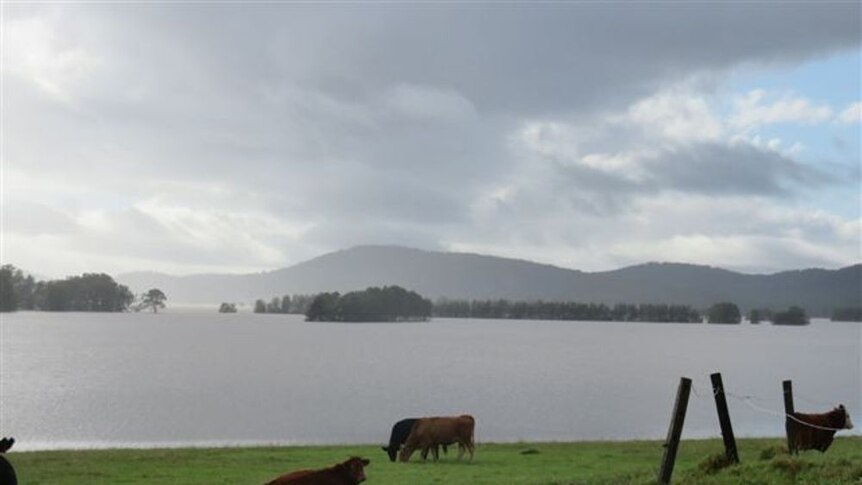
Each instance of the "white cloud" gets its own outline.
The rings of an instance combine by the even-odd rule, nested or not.
[[[838,116],[838,121],[845,123],[857,123],[862,122],[862,102],[855,102],[846,107]]]
[[[68,45],[68,38],[61,38],[57,33],[60,20],[56,18],[44,17],[27,17],[4,20],[5,25],[3,54],[4,58],[3,68],[10,74],[21,78],[36,85],[43,92],[61,101],[72,101],[76,86],[103,63],[100,58],[79,45]]]
[[[747,129],[764,125],[779,123],[819,124],[828,121],[833,117],[833,109],[826,105],[818,105],[803,97],[787,93],[775,99],[763,90],[752,90],[745,95],[737,98],[734,103],[734,111],[730,118],[730,125],[737,129]]]
[[[628,119],[650,133],[654,133],[671,141],[680,143],[691,142],[714,141],[719,139],[723,133],[722,123],[715,115],[706,98],[680,89],[670,89],[639,101],[631,106],[628,111]]]
[[[777,120],[821,120],[824,107],[795,95],[749,94],[745,113],[726,110],[733,102],[722,90],[734,66],[778,59],[788,65],[858,44],[858,25],[849,6],[830,10],[798,3],[778,11],[763,5],[729,6],[718,16],[695,9],[656,9],[640,4],[587,8],[574,4],[527,10],[513,4],[490,9],[445,5],[426,16],[425,9],[380,5],[349,9],[283,4],[234,11],[189,4],[175,6],[11,5],[4,21],[4,194],[21,202],[13,217],[4,218],[4,259],[49,274],[42,264],[72,270],[255,271],[283,266],[326,251],[369,242],[468,248],[595,270],[674,255],[660,251],[666,241],[692,259],[698,237],[805,241],[837,256],[819,262],[849,261],[845,238],[827,224],[768,223],[748,209],[810,203],[806,196],[827,186],[813,169],[793,159],[802,147],[791,136],[759,133],[759,128]],[[769,265],[791,267],[814,257],[798,248],[770,255]],[[674,205],[698,208],[690,214],[648,204],[672,197]],[[728,202],[744,199],[741,210],[723,211]],[[730,116],[739,114],[745,127],[734,125]]]

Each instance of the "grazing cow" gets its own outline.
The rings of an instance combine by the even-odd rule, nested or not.
[[[826,413],[816,414],[792,413],[786,420],[787,433],[790,438],[790,453],[797,453],[802,450],[815,449],[825,453],[833,441],[836,431],[840,429],[852,429],[853,425],[849,415],[843,405],[839,405],[838,407]]]
[[[331,467],[318,470],[301,470],[283,475],[265,485],[357,485],[365,480],[364,467],[370,464],[370,460],[357,457],[354,456],[342,463],[337,464]]]
[[[458,460],[462,458],[465,450],[469,451],[471,461],[474,454],[474,445],[473,440],[475,424],[475,419],[467,414],[455,417],[431,417],[418,419],[400,452],[399,459],[403,462],[409,461],[411,455],[417,449],[423,449],[423,460],[427,457],[427,449],[444,444],[457,443],[459,447]]]
[[[407,418],[399,421],[394,425],[392,429],[388,446],[381,447],[386,452],[389,457],[390,461],[395,462],[399,450],[406,440],[418,418]],[[431,448],[436,461],[439,457],[439,453],[438,449],[436,446]],[[447,453],[447,446],[449,443],[442,444],[444,453]],[[428,449],[423,449],[423,457],[427,457]]]
[[[14,438],[5,438],[0,439],[0,485],[17,485],[17,477],[13,467],[1,454],[4,453],[10,449],[14,443]]]

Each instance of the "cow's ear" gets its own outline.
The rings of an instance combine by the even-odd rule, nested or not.
[[[370,460],[368,459],[362,459],[361,461],[364,466],[368,466],[370,464]]]
[[[382,450],[386,452],[390,451],[389,450],[389,448],[385,446],[381,447]]]

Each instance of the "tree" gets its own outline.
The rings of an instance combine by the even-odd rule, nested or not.
[[[862,322],[862,306],[858,306],[856,307],[851,307],[835,309],[833,312],[831,319],[833,321],[849,321]]]
[[[708,323],[725,323],[738,324],[741,320],[741,314],[739,308],[734,303],[728,302],[721,302],[710,307],[707,313]]]
[[[341,321],[362,322],[424,320],[430,317],[433,303],[414,292],[397,286],[386,287],[370,287],[365,290],[346,293],[342,296],[337,293],[324,293],[317,296],[313,301],[306,313],[307,321]]]
[[[286,295],[284,295],[281,300],[281,313],[286,314],[290,313],[291,305],[291,301],[290,296]]]
[[[139,305],[139,309],[151,308],[154,313],[157,313],[158,309],[165,307],[164,301],[167,299],[165,294],[159,289],[154,288],[147,291],[147,293],[143,294]]]
[[[118,312],[127,310],[134,300],[134,296],[127,286],[117,284],[108,274],[84,274],[80,276],[69,277],[63,280],[40,281],[36,284],[30,299],[34,309],[49,311]]]
[[[273,297],[270,302],[266,306],[266,313],[271,313],[276,314],[281,313],[281,305],[279,297]]]
[[[793,306],[787,310],[782,312],[777,312],[774,314],[772,322],[776,325],[809,325],[809,320],[805,310],[799,307]]]
[[[259,299],[255,301],[254,313],[266,313],[267,308],[266,307],[266,303],[261,299]]]
[[[310,304],[306,313],[306,321],[336,321],[340,320],[339,301],[341,295],[337,292],[332,293],[322,293],[316,296]]]
[[[749,319],[750,323],[754,324],[758,324],[762,321],[762,316],[759,310],[755,309],[751,309],[749,313]]]
[[[18,300],[13,283],[13,271],[12,267],[8,265],[4,265],[0,270],[0,312],[12,312],[18,310]]]
[[[222,313],[236,313],[237,311],[236,305],[233,303],[222,302],[219,308],[219,312]]]

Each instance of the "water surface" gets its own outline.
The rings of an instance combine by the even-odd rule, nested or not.
[[[641,439],[665,438],[679,377],[690,376],[695,384],[683,437],[706,437],[720,434],[708,374],[721,371],[728,391],[735,394],[728,403],[737,436],[783,436],[783,418],[769,413],[782,411],[781,380],[793,379],[797,410],[825,411],[840,402],[847,405],[855,422],[861,422],[860,324],[819,321],[801,328],[760,325],[719,325],[440,319],[424,323],[337,324],[303,322],[301,316],[233,314],[175,310],[157,314],[17,313],[0,317],[0,434],[16,436],[18,449],[93,447],[265,444],[383,443],[393,422],[403,417],[470,413],[476,417],[478,441]]]

